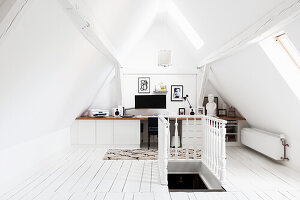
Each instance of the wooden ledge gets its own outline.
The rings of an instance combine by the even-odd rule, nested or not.
[[[79,117],[75,119],[77,120],[148,120],[148,116],[136,117],[127,118],[117,117],[109,116],[107,117],[98,118],[96,117]],[[229,121],[232,120],[246,120],[245,118],[239,117],[217,117],[220,119]],[[176,118],[179,120],[186,120],[186,118]],[[194,120],[194,118],[190,118],[187,120]],[[175,120],[175,118],[170,118],[170,120]],[[201,120],[201,118],[197,118],[196,120]]]

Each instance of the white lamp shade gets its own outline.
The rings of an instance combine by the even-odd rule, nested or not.
[[[172,54],[171,50],[160,50],[158,54],[158,66],[160,66],[167,67],[172,65],[171,62],[171,52]]]

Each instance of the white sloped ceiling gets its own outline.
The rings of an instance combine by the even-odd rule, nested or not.
[[[85,39],[72,22],[58,1],[40,0],[30,0],[11,27],[9,31],[0,42],[0,91],[1,95],[0,102],[0,149],[2,149],[49,133],[70,126],[73,120],[90,105],[98,90],[104,82],[105,78],[114,66],[112,62],[107,59]]]
[[[289,161],[284,163],[298,170],[300,166],[300,161],[299,157],[300,147],[299,121],[300,101],[268,57],[263,50],[258,44],[255,44],[227,58],[212,63],[212,70],[210,80],[214,87],[218,90],[220,94],[227,102],[236,107],[247,120],[251,126],[257,128],[273,132],[286,134],[289,145],[288,152]],[[296,27],[300,27],[300,18],[282,29],[286,32],[295,46],[300,50],[300,42],[299,38],[300,30]]]

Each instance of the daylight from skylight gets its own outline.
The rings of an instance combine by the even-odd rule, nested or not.
[[[299,66],[300,62],[300,56],[299,52],[288,37],[288,34],[283,33],[278,36],[274,36],[264,40],[264,41],[260,42],[260,45],[273,64],[279,72],[294,93],[300,101],[300,70]]]
[[[188,21],[182,14],[175,4],[174,4],[172,0],[170,0],[169,3],[168,7],[168,11],[169,15],[173,18],[174,22],[177,23],[180,28],[189,40],[198,51],[204,44],[204,43],[200,36],[199,35],[191,25]]]

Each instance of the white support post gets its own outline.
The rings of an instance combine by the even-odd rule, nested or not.
[[[178,157],[178,120],[176,116],[175,123],[175,158],[177,161]]]
[[[197,159],[196,155],[197,145],[198,144],[194,143],[193,148],[193,159]],[[196,122],[197,119],[195,115],[194,120],[194,135],[196,135],[197,129],[197,120]],[[196,139],[195,137],[194,139]]]
[[[204,97],[205,92],[208,79],[209,75],[210,67],[211,66],[205,65],[204,66],[199,68],[198,70],[199,72],[197,74],[197,82],[198,80],[199,84],[197,84],[198,90],[197,88],[198,93],[197,98],[197,107],[202,107],[203,103]],[[198,74],[202,73],[202,76]]]

